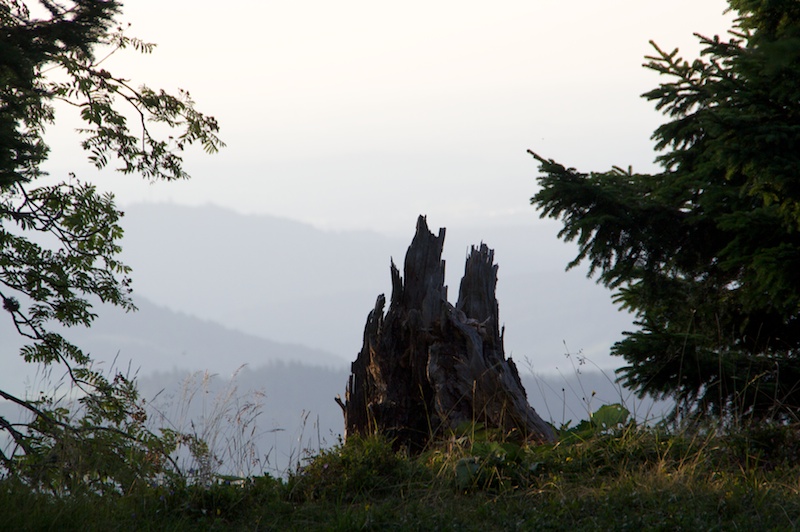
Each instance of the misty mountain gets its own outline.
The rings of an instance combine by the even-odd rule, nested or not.
[[[361,346],[361,332],[376,295],[390,291],[389,257],[401,267],[408,241],[367,233],[330,233],[285,220],[237,215],[220,209],[146,205],[127,209],[124,244],[126,260],[134,267],[136,313],[127,313],[109,306],[98,307],[99,316],[90,329],[63,329],[63,334],[86,351],[106,370],[130,368],[151,411],[151,422],[197,432],[209,439],[230,467],[264,467],[279,474],[296,465],[304,452],[337,442],[343,427],[342,414],[333,397],[344,392],[349,366]],[[469,246],[484,241],[495,247],[499,269],[498,294],[501,318],[506,323],[506,352],[516,360],[531,403],[543,417],[557,425],[581,419],[603,404],[622,401],[637,408],[639,418],[658,415],[651,402],[634,401],[630,393],[614,385],[612,372],[599,373],[581,357],[588,352],[602,353],[630,319],[614,310],[606,293],[577,272],[563,273],[563,265],[569,258],[569,250],[536,242],[544,233],[519,228],[448,229],[445,245],[451,301],[457,297],[458,283]],[[8,355],[0,379],[1,389],[35,395],[38,388],[59,383],[59,375],[43,374],[13,355],[21,341],[12,329],[0,329],[0,349]],[[234,457],[258,456],[257,465]],[[542,352],[551,358],[542,364]]]
[[[101,368],[138,371],[143,377],[154,372],[205,371],[226,378],[243,365],[253,369],[280,362],[345,369],[360,349],[365,320],[379,294],[390,292],[389,264],[392,257],[400,269],[414,228],[410,226],[408,238],[399,239],[368,232],[325,232],[307,225],[266,216],[245,216],[214,207],[184,207],[148,204],[129,207],[123,222],[126,233],[122,241],[125,259],[134,269],[134,299],[140,310],[130,314],[106,305],[96,307],[99,317],[89,330],[79,327],[63,330],[66,337],[89,352]],[[607,356],[608,348],[630,324],[630,316],[615,311],[607,291],[586,279],[581,271],[563,272],[563,267],[572,256],[572,249],[555,240],[553,225],[523,227],[448,227],[444,246],[450,300],[455,301],[468,247],[486,241],[494,250],[499,269],[497,294],[504,326],[506,351],[522,369],[538,373],[571,372],[573,364],[587,356],[586,368],[616,368],[620,362]],[[36,393],[47,381],[58,382],[62,375],[43,374],[35,365],[25,364],[17,354],[21,339],[10,323],[0,321],[0,350],[5,354],[0,384],[6,391]]]
[[[147,204],[128,207],[124,221],[123,257],[134,269],[134,291],[155,303],[261,337],[283,342],[298,343],[353,358],[361,346],[359,326],[374,303],[374,299],[383,289],[383,281],[393,250],[399,243],[372,233],[326,233],[307,225],[267,216],[244,216],[214,207],[186,207]]]
[[[391,292],[389,265],[392,258],[400,269],[413,234],[415,220],[409,220],[408,238],[389,237],[366,231],[352,232],[325,232],[305,224],[267,216],[246,216],[216,207],[191,207],[163,204],[140,204],[125,208],[123,258],[133,267],[134,293],[164,307],[264,339],[302,345],[353,360],[360,349],[364,324],[378,294]],[[506,326],[506,352],[530,360],[539,371],[550,371],[564,362],[565,351],[584,354],[603,368],[616,367],[620,361],[608,359],[608,347],[630,328],[631,317],[614,309],[609,292],[586,278],[581,270],[564,273],[564,267],[574,255],[574,248],[556,240],[557,228],[550,223],[515,227],[447,227],[444,255],[451,302],[457,298],[458,285],[470,246],[486,242],[495,252],[495,260],[499,264],[498,293],[501,320]],[[447,224],[447,220],[428,220],[432,229]]]
[[[336,355],[302,345],[276,342],[235,330],[154,304],[145,298],[138,296],[134,298],[139,311],[127,313],[118,308],[105,306],[98,308],[100,314],[91,327],[59,328],[59,332],[90,355],[99,369],[110,372],[114,369],[143,375],[156,372],[189,371],[203,370],[227,379],[242,366],[258,367],[279,362],[297,362],[312,366],[348,368],[348,361]],[[14,393],[20,393],[45,377],[36,375],[36,365],[24,363],[17,353],[24,340],[5,322],[0,329],[0,352],[4,353],[4,370],[0,375],[0,387]]]
[[[115,308],[105,310],[89,329],[78,329],[69,336],[72,341],[87,351],[104,359],[113,354],[118,357],[118,363],[132,362],[134,368],[141,368],[146,372],[182,370],[188,371],[205,370],[228,377],[243,365],[257,367],[280,361],[343,368],[347,366],[347,360],[336,355],[302,345],[277,342],[231,329],[214,322],[201,319],[157,305],[142,297],[134,297],[138,311],[127,313]]]

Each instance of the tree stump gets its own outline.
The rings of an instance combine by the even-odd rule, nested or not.
[[[406,253],[403,280],[393,260],[391,264],[392,294],[388,311],[384,316],[385,295],[378,296],[374,309],[368,314],[361,350],[352,366],[344,401],[337,399],[345,414],[345,437],[379,433],[391,438],[395,445],[418,453],[432,439],[473,423],[500,430],[504,435],[531,442],[554,441],[554,431],[529,405],[515,363],[505,356],[495,294],[498,267],[493,262],[494,252],[485,245],[470,250],[455,307],[448,302],[444,262],[441,258],[445,232],[443,227],[435,237],[429,230],[424,216],[419,216],[415,237]]]

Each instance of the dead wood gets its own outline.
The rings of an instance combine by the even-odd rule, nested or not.
[[[494,264],[494,252],[484,244],[472,248],[467,260],[456,306],[447,302],[447,288],[444,284],[445,264],[441,258],[445,233],[443,227],[436,236],[429,231],[425,217],[419,216],[415,235],[405,257],[403,279],[395,265],[391,263],[392,293],[388,311],[384,314],[385,296],[380,294],[366,321],[362,348],[352,365],[344,402],[337,398],[345,416],[345,435],[380,433],[392,439],[397,447],[404,447],[414,452],[422,450],[432,438],[443,436],[466,426],[480,425],[500,431],[504,436],[526,441],[543,442],[555,440],[553,429],[529,406],[515,363],[504,355],[503,330],[500,326],[498,305],[495,294],[498,266]]]

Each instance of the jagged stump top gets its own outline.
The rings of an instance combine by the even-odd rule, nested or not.
[[[414,237],[405,257],[403,278],[391,262],[392,294],[388,311],[384,316],[385,296],[381,294],[367,318],[362,348],[352,366],[342,406],[345,419],[345,435],[381,433],[394,441],[395,446],[419,452],[432,440],[469,423],[479,423],[520,440],[546,442],[555,438],[552,428],[530,407],[515,364],[505,357],[496,291],[498,266],[494,262],[494,252],[485,244],[472,248],[467,259],[456,305],[448,303],[444,261],[441,257],[446,229],[433,236],[424,216],[419,216]]]

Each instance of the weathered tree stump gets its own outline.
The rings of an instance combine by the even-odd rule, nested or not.
[[[344,402],[336,398],[345,413],[345,436],[380,433],[392,439],[397,447],[405,447],[414,452],[422,450],[431,439],[470,423],[480,424],[527,441],[552,442],[555,433],[529,405],[514,362],[505,358],[496,297],[497,267],[493,262],[494,252],[484,244],[470,251],[455,308],[448,302],[444,262],[441,258],[445,228],[435,237],[428,229],[425,217],[419,216],[416,233],[405,257],[404,280],[391,262],[392,294],[388,311],[384,316],[385,296],[381,294],[367,318],[361,351],[352,365]]]

